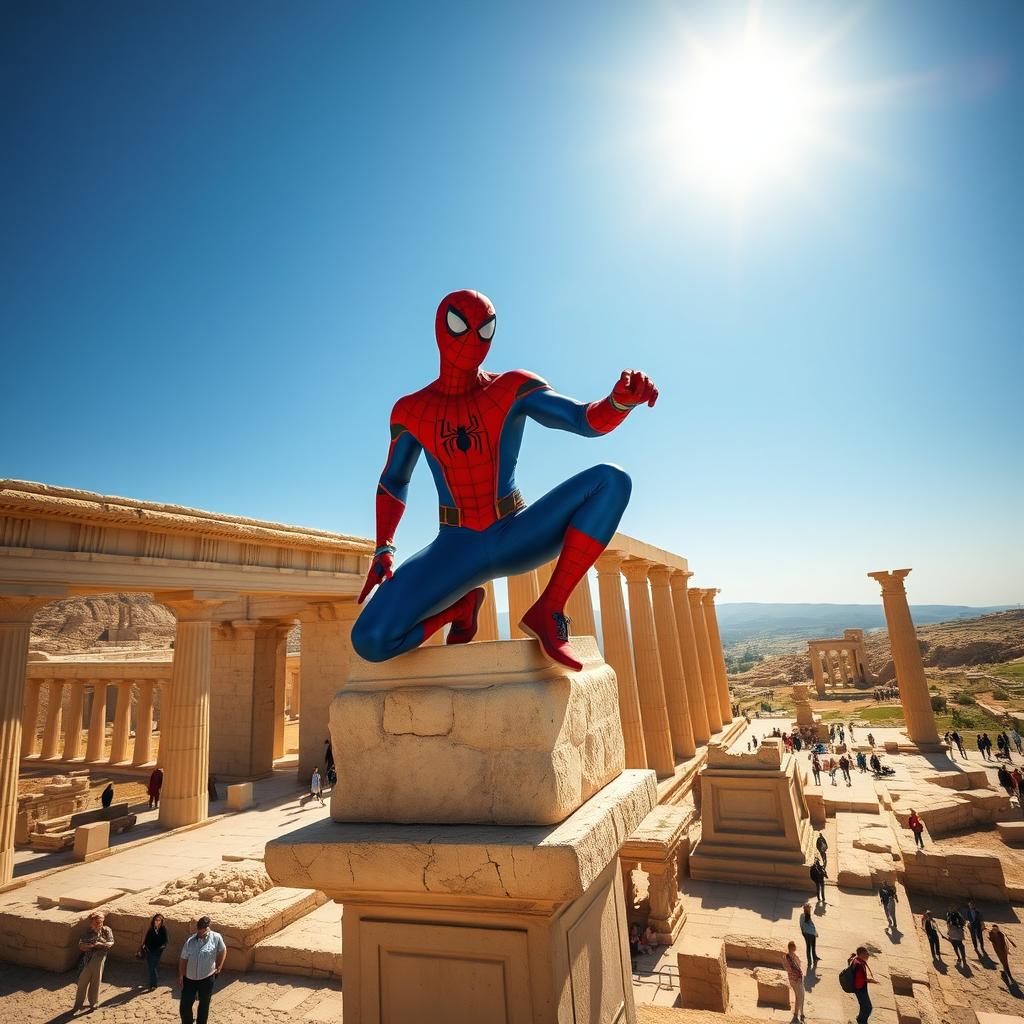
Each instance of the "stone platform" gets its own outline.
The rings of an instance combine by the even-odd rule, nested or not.
[[[387,662],[373,665],[354,657],[348,682],[331,703],[331,731],[339,781],[331,795],[331,816],[337,821],[373,821],[406,823],[551,824],[565,819],[621,772],[625,764],[615,673],[602,659],[593,637],[574,637],[574,646],[584,664],[580,673],[549,663],[533,640],[467,644],[457,649],[427,646]]]

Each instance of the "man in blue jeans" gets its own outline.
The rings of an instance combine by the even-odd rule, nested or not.
[[[857,948],[856,952],[850,961],[854,967],[854,993],[857,999],[859,1007],[859,1012],[856,1020],[858,1024],[867,1024],[873,1008],[868,991],[867,986],[876,981],[871,975],[867,963],[870,955],[864,946]]]
[[[215,977],[221,972],[226,956],[226,947],[222,936],[210,929],[210,917],[202,916],[196,923],[196,931],[184,943],[179,961],[178,981],[181,990],[180,1013],[182,1024],[193,1024],[193,1005],[198,997],[198,1010],[194,1024],[207,1024]]]

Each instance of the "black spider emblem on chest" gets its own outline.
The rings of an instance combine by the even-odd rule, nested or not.
[[[460,424],[453,427],[449,421],[443,420],[440,433],[441,443],[447,455],[452,456],[454,449],[466,454],[472,449],[482,453],[482,446],[480,438],[481,432],[479,421],[472,412],[469,416],[469,424],[464,426]]]

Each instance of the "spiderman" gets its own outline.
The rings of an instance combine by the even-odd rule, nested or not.
[[[352,638],[356,652],[368,661],[384,661],[418,646],[449,623],[448,645],[472,641],[487,580],[523,573],[560,556],[544,592],[522,618],[521,629],[538,640],[546,656],[577,671],[583,666],[571,648],[565,602],[613,536],[631,493],[631,480],[621,468],[603,463],[577,474],[528,507],[515,485],[514,473],[527,417],[552,428],[592,437],[611,432],[638,405],[654,406],[659,393],[645,374],[625,369],[608,397],[586,405],[552,391],[543,379],[523,369],[497,374],[480,369],[495,333],[496,313],[490,300],[476,291],[462,290],[444,297],[436,311],[435,334],[440,353],[440,376],[425,388],[398,400],[391,415],[391,444],[376,495],[376,550],[358,603],[380,585],[353,627]],[[439,533],[432,542],[393,571],[395,531],[404,512],[409,480],[421,452],[425,453],[439,496]]]

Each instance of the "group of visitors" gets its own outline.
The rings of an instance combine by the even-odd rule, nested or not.
[[[992,752],[993,744],[987,732],[979,733],[976,739],[977,747],[985,761],[1001,759],[1012,763],[1011,742],[1011,737],[1004,731],[997,735],[996,744],[997,752],[994,756]],[[1024,738],[1014,727],[1012,738],[1012,743],[1016,747],[1018,755],[1022,755],[1022,746],[1024,746]]]
[[[962,911],[951,905],[945,917],[947,940],[953,948],[957,966],[967,967],[967,961],[964,939],[966,931],[970,936],[975,954],[980,960],[987,957],[984,942],[986,927],[980,910],[973,899],[969,899]],[[1002,966],[1002,972],[1008,983],[1014,980],[1008,962],[1008,946],[1017,946],[995,923],[988,927],[987,932],[991,946]],[[942,962],[942,956],[938,929],[931,910],[926,910],[922,916],[922,927],[927,938],[933,959]]]
[[[195,1024],[207,1024],[215,980],[223,968],[227,950],[223,937],[212,929],[210,917],[202,916],[196,921],[195,930],[183,944],[178,963],[178,985],[180,992],[180,1014],[183,1024],[193,1024],[193,1010],[198,1000]],[[72,1014],[82,1010],[87,1000],[91,1011],[97,1008],[106,958],[115,941],[111,928],[105,924],[105,915],[98,911],[89,915],[86,930],[79,939],[79,974]],[[158,966],[169,941],[168,932],[162,914],[154,914],[135,957],[146,962],[148,987],[151,992],[159,985]]]
[[[954,746],[958,750],[962,758],[966,760],[967,756],[964,747],[962,738],[958,731],[954,730],[945,732],[944,739],[949,746],[950,752],[953,753]]]
[[[634,923],[630,928],[629,935],[629,944],[631,958],[634,962],[637,956],[651,953],[658,946],[657,935],[648,922],[642,933],[638,924]]]
[[[898,688],[895,686],[885,686],[874,688],[874,697],[875,701],[880,702],[886,700],[893,700],[898,698]]]

